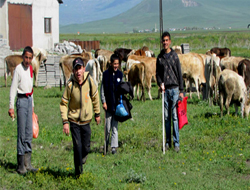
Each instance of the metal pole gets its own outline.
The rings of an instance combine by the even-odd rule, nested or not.
[[[163,31],[163,21],[162,6],[162,0],[159,0],[159,11],[160,23],[160,40],[161,38]],[[161,40],[160,41],[160,51],[162,49],[162,45]]]
[[[106,141],[106,110],[103,111],[105,111],[105,115],[104,118],[105,116],[104,130],[104,155],[106,155],[107,149],[106,151],[107,146]]]
[[[162,91],[162,126],[163,140],[163,154],[165,154],[165,125],[164,110],[164,91]],[[164,83],[161,84],[164,85]]]

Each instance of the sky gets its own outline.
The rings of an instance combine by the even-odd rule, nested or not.
[[[109,18],[120,14],[130,9],[138,4],[144,0],[63,0],[63,4],[60,4],[59,12],[60,20],[59,22],[61,26],[62,25],[75,24],[79,24],[87,22]]]

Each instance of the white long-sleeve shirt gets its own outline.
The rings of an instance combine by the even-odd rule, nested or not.
[[[30,93],[32,92],[33,84],[33,78],[31,78],[30,73],[30,67],[27,68],[23,66],[22,62],[21,64],[17,65],[17,66],[14,71],[14,74],[11,86],[10,93],[10,97],[9,108],[12,109],[10,108],[14,109],[14,104],[15,98],[17,94],[23,94]],[[34,108],[33,93],[32,95],[32,105]]]

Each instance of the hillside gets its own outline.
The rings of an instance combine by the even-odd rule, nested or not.
[[[164,31],[168,28],[173,28],[196,27],[203,28],[209,27],[226,28],[230,27],[235,28],[246,28],[250,21],[250,14],[249,9],[250,5],[250,1],[242,0],[209,0],[211,1],[203,0],[163,0],[163,11]],[[152,30],[155,26],[159,28],[159,1],[153,0],[144,0],[134,7],[127,11],[109,19],[105,19],[81,24],[77,24],[60,27],[60,33],[75,33],[78,31],[82,33],[116,33],[131,32],[135,27],[139,30],[144,29]]]
[[[82,23],[90,22],[102,19],[110,18],[128,10],[135,6],[143,0],[106,0],[91,1],[89,0],[63,0],[63,4],[60,5],[59,18],[60,16],[60,25],[67,25],[75,23],[81,24]]]

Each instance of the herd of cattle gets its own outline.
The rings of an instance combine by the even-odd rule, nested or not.
[[[236,114],[240,105],[241,108],[241,116],[245,115],[247,118],[250,108],[250,98],[248,97],[248,93],[250,85],[250,61],[242,57],[237,57],[231,56],[231,51],[227,48],[213,48],[204,54],[192,53],[182,54],[181,47],[179,46],[173,46],[172,49],[175,50],[178,55],[181,65],[182,74],[186,88],[192,89],[192,83],[194,83],[198,98],[200,99],[200,88],[202,91],[203,99],[208,99],[211,106],[213,102],[220,104],[221,114],[222,117],[224,104],[229,115],[229,107],[230,103],[234,103]],[[118,55],[121,63],[125,63],[125,67],[123,71],[127,81],[129,81],[134,88],[134,93],[137,87],[137,99],[145,100],[145,87],[151,100],[152,100],[151,91],[151,83],[156,81],[156,58],[153,52],[149,48],[145,46],[138,50],[123,48],[118,48],[113,51],[98,49],[94,53],[83,50],[82,54],[74,54],[62,56],[59,63],[64,76],[64,85],[72,73],[72,62],[77,57],[82,57],[86,65],[86,71],[89,71],[94,80],[97,85],[101,82],[102,74],[108,67],[110,63],[110,58],[113,53]],[[37,86],[37,76],[40,65],[45,63],[48,55],[46,51],[38,48],[33,48],[34,52],[34,56],[32,63],[35,81],[35,86]],[[22,61],[22,57],[19,55],[10,55],[5,58],[5,60],[7,67],[7,72],[5,75],[5,79],[7,79],[7,73],[10,73],[13,77],[13,72],[16,66]],[[139,89],[141,89],[141,97],[139,97]],[[191,89],[190,91],[190,98],[192,98]],[[122,67],[120,63],[120,69],[122,70]],[[158,91],[158,99],[160,95]]]

